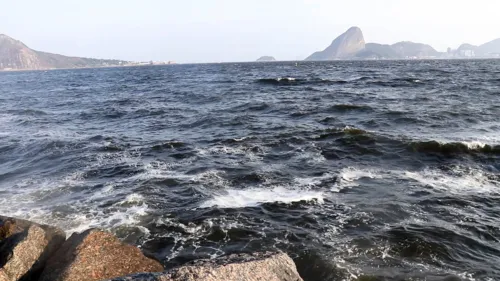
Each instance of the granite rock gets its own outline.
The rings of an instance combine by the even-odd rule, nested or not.
[[[40,281],[95,281],[112,278],[142,272],[159,272],[164,270],[163,266],[156,260],[146,257],[137,247],[123,243],[111,233],[93,229],[77,234],[73,234],[49,260],[40,278]]]
[[[292,259],[287,255],[283,253],[256,253],[252,254],[244,254],[232,255],[212,260],[202,260],[196,261],[163,273],[147,273],[139,274],[113,279],[111,281],[301,281],[303,280],[298,273],[295,265]]]
[[[49,258],[65,240],[65,233],[61,230],[54,227],[33,223],[28,221],[0,216],[0,281],[4,281],[27,280],[36,279],[45,266],[46,262]]]

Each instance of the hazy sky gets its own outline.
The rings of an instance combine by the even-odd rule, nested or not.
[[[12,0],[0,0],[0,32],[20,40],[35,49],[68,55],[102,58],[113,58],[129,60],[171,60],[185,62],[252,61],[263,55],[271,55],[281,60],[303,59],[315,51],[324,49],[333,39],[351,26],[357,25],[362,29],[367,42],[390,43],[405,40],[428,43],[442,52],[449,46],[455,48],[463,42],[478,44],[500,37],[500,0],[421,0],[417,1],[395,0],[261,0],[246,1],[232,0]]]

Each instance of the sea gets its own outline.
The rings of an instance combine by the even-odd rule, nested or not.
[[[424,280],[428,281],[459,280],[500,280],[500,60],[454,60],[410,61],[344,61],[322,62],[231,63],[13,72],[0,72],[0,214],[27,219],[60,227],[70,234],[92,228],[103,228],[159,259],[168,269],[197,259],[208,259],[233,253],[264,251],[284,251],[293,258],[304,280]]]

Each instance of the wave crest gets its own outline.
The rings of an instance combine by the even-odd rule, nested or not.
[[[414,142],[410,143],[410,148],[414,151],[418,152],[431,153],[437,153],[445,155],[466,154],[473,154],[477,153],[490,154],[500,154],[500,145],[491,145],[479,143],[471,142],[453,142],[445,143],[432,140],[433,141],[422,141]]]

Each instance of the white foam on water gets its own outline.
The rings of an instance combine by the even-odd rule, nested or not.
[[[79,191],[83,187],[93,185],[83,178],[84,171],[78,171],[61,177],[51,178],[44,178],[38,177],[25,179],[4,185],[0,185],[0,189],[13,190],[0,199],[0,213],[7,216],[17,217],[35,221],[41,223],[59,226],[69,234],[96,227],[107,229],[122,226],[136,226],[141,223],[141,218],[147,215],[150,211],[145,199],[142,195],[123,189],[116,188],[121,183],[107,183],[100,189],[87,196]],[[95,201],[100,201],[110,197],[118,191],[128,194],[124,199],[105,209],[95,208]],[[114,162],[116,159],[103,158],[101,163],[95,163],[83,170],[94,168],[110,161]],[[70,202],[60,202],[56,200],[61,196],[73,196]],[[56,199],[55,205],[47,204],[46,200]]]
[[[119,203],[144,203],[145,201],[144,196],[140,195],[142,194],[134,193],[130,193],[132,194],[127,195],[125,199]]]
[[[245,226],[238,221],[228,220],[224,217],[214,218],[209,218],[198,224],[192,223],[193,222],[185,223],[180,222],[175,218],[161,217],[156,220],[156,226],[165,226],[172,227],[179,230],[170,231],[159,234],[160,237],[167,237],[173,240],[173,245],[170,249],[170,254],[165,257],[168,261],[176,257],[184,251],[186,246],[195,248],[195,252],[200,246],[200,242],[206,239],[204,238],[211,233],[214,225],[217,225],[221,231],[227,234],[228,230],[235,228],[242,228]],[[215,257],[224,254],[224,251],[220,250],[221,246],[217,247],[209,247],[216,251],[211,255]],[[226,239],[229,239],[227,235]]]
[[[318,151],[310,152],[312,151],[307,151],[305,152],[301,152],[297,157],[298,159],[302,159],[306,160],[307,163],[312,164],[317,164],[322,163],[326,161],[326,158]]]
[[[220,187],[225,187],[230,185],[229,181],[228,181],[223,177],[224,171],[213,170],[209,170],[193,176],[192,176],[191,180],[202,184],[207,184]]]
[[[366,169],[351,167],[341,169],[338,173],[326,173],[321,176],[314,177],[296,178],[294,180],[296,184],[300,187],[308,188],[315,187],[319,187],[328,188],[332,192],[338,192],[344,189],[349,188],[356,187],[360,185],[359,180],[364,179],[383,179],[387,175],[392,173],[389,171],[380,171],[373,169]],[[325,184],[329,184],[329,186],[324,186]]]
[[[336,175],[332,173],[327,173],[321,176],[315,177],[296,178],[294,179],[295,183],[302,187],[315,187],[321,185],[324,181],[328,181],[333,179],[337,176]]]
[[[488,144],[478,141],[462,141],[461,143],[465,145],[470,149],[479,149],[483,148]]]
[[[36,132],[32,134],[32,136],[38,139],[43,139],[59,141],[62,140],[67,141],[72,140],[85,139],[87,136],[78,133],[63,129],[64,130],[53,128],[49,129],[40,129]]]
[[[407,171],[403,173],[405,176],[422,184],[438,190],[459,194],[468,193],[476,193],[480,194],[489,193],[500,193],[500,182],[489,178],[486,173],[480,170],[476,169],[463,170],[462,168],[457,167],[450,173],[446,173],[442,171],[433,169],[427,169],[417,172],[411,172]]]
[[[63,214],[57,211],[58,206],[40,206],[39,204],[21,203],[23,205],[13,210],[0,208],[0,212],[4,215],[26,219],[45,224],[54,225],[62,228],[68,234],[76,232],[81,232],[90,228],[98,228],[109,229],[121,226],[136,226],[141,223],[141,218],[149,214],[150,210],[149,206],[144,202],[142,196],[135,194],[131,194],[121,201],[106,209],[97,209],[87,200],[77,201],[79,202],[66,203],[60,206],[66,210]],[[7,201],[7,205],[11,206],[13,201]]]
[[[79,213],[75,212],[67,215],[63,221],[56,220],[55,224],[65,229],[67,234],[84,231],[90,228],[97,228],[110,229],[122,226],[136,226],[141,223],[141,218],[149,214],[150,210],[147,204],[143,203],[139,205],[124,207],[117,207],[116,209],[109,212],[103,212],[103,210],[90,210]],[[140,230],[144,232],[144,228]],[[116,204],[117,206],[122,202]]]
[[[352,167],[343,168],[339,173],[338,186],[340,189],[344,188],[356,187],[360,184],[356,182],[363,178],[376,179],[382,179],[383,176],[381,171],[366,169],[361,169]]]
[[[233,189],[229,189],[220,194],[216,194],[212,199],[206,201],[199,206],[202,208],[208,208],[216,206],[220,208],[236,208],[255,207],[265,203],[272,203],[277,202],[290,204],[288,203],[303,201],[316,201],[320,204],[324,202],[324,196],[323,192],[305,190],[295,189],[289,189],[282,187],[276,187],[272,189],[258,188],[253,188],[241,190]]]
[[[94,191],[90,197],[90,199],[95,200],[102,199],[110,196],[115,190],[115,184],[106,184],[102,189],[95,191]]]
[[[251,137],[252,136],[246,136],[248,137],[237,138],[232,139],[237,142],[241,142]]]
[[[27,178],[14,182],[9,182],[4,184],[0,184],[0,190],[8,190],[9,192],[5,199],[11,202],[15,202],[18,204],[28,204],[38,200],[42,200],[56,193],[63,193],[72,188],[84,184],[84,181],[82,177],[83,173],[81,171],[77,171],[66,176],[58,178]],[[4,211],[1,204],[0,206],[0,211]]]
[[[390,170],[361,169],[352,167],[342,169],[339,173],[339,178],[337,184],[331,191],[338,191],[338,189],[350,188],[359,186],[359,180],[364,179],[387,179],[392,182],[397,179],[401,179],[405,180],[410,179],[415,181],[425,186],[429,186],[437,190],[445,191],[458,194],[467,193],[476,193],[480,194],[489,193],[500,193],[500,181],[494,179],[486,172],[479,169],[461,167],[456,165],[449,173],[441,170],[428,168],[420,171]],[[473,145],[481,145],[479,144],[470,144]]]
[[[237,147],[231,147],[223,145],[218,145],[209,148],[203,149],[205,148],[196,148],[197,153],[202,156],[207,155],[224,155],[239,156],[243,156],[247,158],[248,160],[253,161],[259,161],[263,158],[257,155],[248,148],[246,147],[241,146]]]
[[[139,180],[162,179],[188,179],[188,180],[193,178],[193,176],[188,175],[175,171],[174,168],[184,165],[189,165],[191,162],[191,160],[185,160],[182,162],[168,163],[160,161],[155,161],[147,163],[143,163],[139,162],[135,165],[138,167],[142,167],[145,171],[129,178],[126,180]]]
[[[473,140],[465,140],[460,138],[454,139],[441,139],[435,138],[437,139],[436,141],[442,145],[444,145],[452,143],[460,143],[466,146],[470,149],[480,149],[485,147],[485,146],[489,144],[485,142],[485,140],[480,139],[482,140],[477,139]]]
[[[297,78],[289,77],[280,78],[282,77],[275,79],[278,81],[284,80],[287,81],[295,81],[296,79]]]
[[[184,224],[172,218],[159,218],[156,220],[156,224],[158,225],[175,226],[175,227],[180,228],[185,232],[189,234],[196,234],[205,233],[204,229],[212,227],[213,223],[209,220],[203,224],[197,225],[193,223]]]

